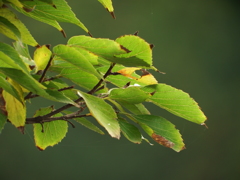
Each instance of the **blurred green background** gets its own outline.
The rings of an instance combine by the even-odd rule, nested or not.
[[[102,136],[87,129],[75,123],[76,129],[69,127],[69,131],[66,137],[60,144],[41,152],[35,147],[31,127],[27,127],[25,136],[8,123],[0,136],[0,180],[18,180],[83,179],[128,180],[133,179],[144,180],[148,179],[189,180],[223,180],[227,179],[231,180],[240,179],[240,148],[239,141],[240,135],[239,131],[240,123],[239,102],[240,98],[239,93],[240,86],[239,79],[239,56],[240,27],[239,20],[240,16],[239,1],[227,0],[170,0],[166,1],[160,0],[113,0],[117,19],[113,20],[110,15],[96,0],[68,1],[77,16],[89,29],[94,37],[116,38],[121,35],[133,33],[139,31],[139,36],[156,46],[153,50],[154,66],[167,74],[163,75],[153,72],[159,82],[168,84],[187,92],[197,101],[208,118],[206,122],[209,129],[184,120],[154,106],[150,106],[152,114],[161,115],[175,124],[182,134],[186,144],[187,149],[177,153],[172,150],[156,144],[152,146],[144,142],[140,145],[132,144],[123,137],[119,140],[113,139],[106,135]],[[24,16],[23,20],[39,43],[55,45],[61,43],[66,43],[67,39],[63,38],[61,33],[49,26],[31,19]],[[74,25],[61,23],[69,37],[74,35],[87,34]],[[40,106],[47,105],[36,98],[29,111],[30,115]],[[12,41],[0,35],[1,41]]]

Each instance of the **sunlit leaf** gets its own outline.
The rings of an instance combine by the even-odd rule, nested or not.
[[[151,93],[147,93],[143,91],[138,87],[130,86],[132,87],[122,88],[115,88],[110,91],[109,98],[122,102],[126,102],[132,104],[138,104],[143,102],[152,95],[149,94]]]
[[[150,85],[142,88],[142,91],[143,90],[150,93],[151,92],[155,92],[153,96],[150,97],[147,101],[151,102],[168,111],[174,114],[192,122],[199,124],[203,124],[206,119],[206,117],[196,102],[186,93],[181,90],[175,88],[171,86],[164,84],[158,84],[156,85]]]
[[[114,9],[112,5],[112,1],[110,0],[98,0],[104,7],[105,8],[106,8],[109,13],[110,11],[110,13],[115,20],[115,16],[113,10],[114,12]]]
[[[137,144],[140,144],[142,140],[142,136],[140,132],[137,127],[133,125],[122,119],[119,119],[119,123],[120,125],[121,131],[126,138],[130,141]]]
[[[68,125],[66,121],[59,120],[48,122],[43,123],[43,128],[41,124],[37,123],[33,124],[34,129],[34,135],[35,143],[38,149],[40,150],[44,150],[49,146],[53,146],[57,144],[62,141],[63,138],[65,137],[68,130]],[[47,107],[49,108],[43,108],[38,110],[34,116],[34,117],[41,116],[45,115],[49,113],[53,110],[52,107]],[[57,114],[55,117],[61,116],[61,114]]]
[[[92,74],[96,76],[97,77],[101,78],[101,76],[96,70],[93,66],[88,60],[86,56],[81,52],[72,47],[65,45],[58,45],[53,48],[53,51],[56,55],[57,56],[66,61],[76,66],[80,69],[87,72]]]
[[[69,39],[68,44],[74,46],[78,48],[82,48],[87,50],[101,57],[111,58],[115,55],[123,54],[128,52],[126,49],[116,42],[112,40],[103,38],[94,38],[87,36],[79,35],[81,36],[74,36]]]
[[[105,128],[112,137],[119,139],[120,137],[120,128],[119,124],[117,120],[117,116],[113,108],[102,99],[98,97],[88,94],[84,93],[79,91],[79,95],[84,99],[89,110],[91,114],[99,123],[101,125]]]
[[[172,123],[163,118],[159,116],[147,115],[133,115],[133,116],[139,123],[149,136],[153,138],[156,142],[166,147],[171,148],[176,151],[178,152],[184,149],[185,149],[185,144],[184,146],[183,140],[180,133],[179,132]]]
[[[34,52],[34,56],[33,58],[35,62],[36,66],[36,72],[40,70],[44,70],[46,67],[51,57],[52,53],[46,45],[45,45],[38,47]]]
[[[134,57],[138,58],[139,61],[136,61],[136,65],[134,66],[142,66],[137,64],[141,62],[140,61],[140,60],[144,61],[140,63],[145,64],[144,63],[146,64],[143,66],[150,67],[152,66],[152,50],[149,43],[146,42],[146,41],[139,37],[134,35],[124,35],[126,36],[122,36],[116,39],[116,41],[124,47],[131,51],[132,52],[130,52],[126,54],[117,55],[117,57],[126,58]]]
[[[22,22],[17,18],[16,17],[14,13],[7,8],[1,8],[0,12],[0,16],[4,17],[5,18],[9,21],[19,30],[21,34],[21,38],[22,42],[32,46],[37,46],[38,44],[29,32],[28,30]],[[18,39],[13,32],[6,29],[6,28],[4,29],[0,28],[0,32],[2,33],[8,37],[15,40],[19,40]],[[23,11],[25,12],[24,9]]]

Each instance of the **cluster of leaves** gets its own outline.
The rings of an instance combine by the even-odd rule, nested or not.
[[[140,128],[155,141],[178,152],[185,148],[181,134],[171,122],[159,116],[151,115],[143,102],[150,102],[182,118],[198,124],[204,124],[206,118],[196,102],[186,93],[171,86],[157,82],[153,75],[147,69],[157,70],[152,64],[152,46],[136,34],[122,36],[114,40],[99,38],[93,38],[88,30],[76,17],[65,0],[0,0],[0,32],[15,40],[12,46],[0,41],[0,132],[8,120],[23,133],[25,124],[32,124],[36,146],[41,150],[59,143],[66,135],[69,124],[73,126],[71,119],[100,134],[105,134],[102,130],[86,118],[91,116],[113,137],[119,139],[121,133],[131,142],[140,144],[143,139],[149,142],[141,133]],[[66,22],[75,24],[87,32],[90,36],[81,35],[70,38],[66,45],[60,44],[51,49],[49,45],[39,45],[21,21],[16,16],[11,9],[12,7],[21,13],[55,27],[65,36],[65,32],[57,22]],[[31,103],[31,99],[40,97],[61,103],[64,105],[56,110],[53,106],[41,108],[35,112],[34,117],[26,118],[27,104]],[[98,0],[110,13],[115,19],[111,0]],[[36,47],[32,57],[28,50],[28,45]]]

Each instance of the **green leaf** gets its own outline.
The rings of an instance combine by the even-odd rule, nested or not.
[[[3,89],[14,97],[20,102],[22,102],[22,100],[19,95],[16,89],[4,78],[0,76],[0,84],[2,89]]]
[[[54,7],[55,9],[56,7],[56,6],[53,2],[53,0],[39,0],[46,3]]]
[[[35,143],[38,149],[40,150],[44,150],[49,146],[53,146],[57,144],[62,141],[63,138],[65,137],[68,130],[68,125],[66,121],[58,120],[54,121],[48,122],[43,123],[43,129],[41,124],[33,124],[34,129],[34,135]],[[49,113],[53,110],[52,107],[46,107],[48,108],[43,108],[38,110],[34,116],[34,117],[41,116],[45,115]],[[55,117],[61,116],[61,114],[57,114]],[[44,130],[44,132],[41,131]]]
[[[115,88],[110,91],[109,98],[116,100],[120,102],[126,102],[132,104],[138,104],[143,102],[152,95],[143,91],[138,87],[130,86],[132,87],[122,88]]]
[[[15,81],[28,90],[32,92],[41,96],[45,96],[47,95],[44,89],[46,89],[46,87],[45,87],[37,81],[31,76],[30,75],[25,73],[21,70],[9,68],[4,68],[0,67],[0,72],[1,72]]]
[[[54,58],[54,63],[49,70],[59,73],[59,75],[64,77],[70,80],[81,87],[86,88],[84,89],[91,90],[99,81],[99,79],[94,75],[80,69],[76,66],[65,61],[61,60],[60,61],[58,57]]]
[[[73,119],[82,125],[93,131],[103,135],[105,133],[96,126],[85,118],[75,118]]]
[[[77,48],[80,48],[85,49],[101,57],[111,58],[115,55],[123,54],[129,52],[119,44],[116,42],[112,40],[103,38],[94,38],[87,36],[81,35],[79,36],[74,36],[69,39],[68,44],[69,45],[71,45]]]
[[[115,16],[113,12],[114,10],[114,9],[112,5],[112,1],[110,0],[98,0],[104,7],[105,8],[106,8],[109,13],[110,11],[110,13],[115,20]]]
[[[0,62],[2,62],[0,66],[0,68],[3,64],[7,64],[13,67],[13,68],[20,69],[28,73],[28,69],[26,65],[23,61],[19,56],[19,55],[14,48],[7,44],[0,42],[0,52],[3,52],[1,53]],[[2,54],[3,53],[5,54]]]
[[[34,11],[28,12],[25,11],[20,8],[15,7],[16,9],[27,16],[28,16],[37,20],[48,24],[56,28],[62,32],[64,31],[62,29],[57,22],[65,22],[74,24],[78,26],[88,33],[89,33],[88,29],[80,21],[75,15],[65,0],[54,0],[53,3],[56,6],[51,6],[48,4],[44,2],[40,1],[25,1],[21,3],[27,8],[32,9],[35,7]]]
[[[121,130],[121,131],[126,138],[130,141],[137,144],[140,144],[142,140],[142,136],[139,130],[138,129],[138,128],[124,120],[120,118],[119,121],[120,126]]]
[[[150,44],[148,43],[143,39],[137,36],[133,35],[124,35],[126,36],[122,36],[116,39],[116,41],[124,47],[131,51],[132,52],[130,52],[126,54],[117,55],[117,57],[126,58],[135,57],[136,59],[136,65],[133,66],[142,66],[151,67],[152,65],[152,50]],[[142,64],[143,65],[138,65],[138,64]],[[133,62],[128,62],[131,63]],[[134,61],[133,63],[135,63]]]
[[[15,49],[21,58],[21,56],[23,56],[27,58],[29,60],[31,60],[32,59],[29,52],[27,44],[23,44],[22,42],[16,41],[12,43],[14,44],[13,45]]]
[[[21,34],[17,27],[13,24],[7,19],[3,17],[0,16],[0,29],[5,29],[5,33],[8,34],[8,33],[10,34],[14,34],[16,38],[16,39],[21,40]]]
[[[89,110],[91,114],[99,123],[101,125],[105,128],[112,137],[119,139],[120,137],[120,128],[119,124],[117,120],[117,116],[113,108],[102,99],[89,94],[84,93],[80,91],[79,90],[79,95],[84,99]]]
[[[206,117],[196,102],[186,93],[181,90],[175,88],[171,86],[164,84],[159,84],[155,85],[151,85],[141,88],[146,92],[154,92],[156,93],[147,100],[147,101],[151,102],[168,111],[178,116],[190,121],[198,124],[202,124],[206,121]]]
[[[50,82],[55,85],[55,88],[59,90],[59,89],[63,89],[69,87],[69,85],[60,79],[55,79]],[[78,97],[76,93],[77,90],[75,89],[66,89],[68,90],[61,91],[65,96],[73,100],[76,100]]]
[[[23,43],[33,46],[38,46],[38,44],[29,32],[28,30],[22,22],[16,17],[14,13],[7,8],[0,8],[0,16],[6,19],[10,22],[20,31],[21,35],[21,39]],[[12,39],[17,40],[19,40],[18,39],[14,33],[5,28],[0,28],[0,33],[1,33]]]
[[[132,112],[132,113],[137,115],[142,114],[150,114],[150,113],[142,103],[136,104],[132,104],[125,102],[120,102],[118,103],[129,111]]]
[[[93,66],[88,60],[88,56],[87,56],[74,48],[66,45],[58,45],[53,48],[53,51],[56,55],[57,56],[66,61],[76,66],[80,69],[94,75],[99,78],[101,78],[101,76],[96,70]]]
[[[40,70],[44,70],[46,67],[52,55],[52,53],[46,45],[41,46],[37,47],[37,48],[34,52],[34,59],[36,67],[36,72]]]
[[[175,125],[163,118],[159,116],[147,115],[133,115],[133,116],[139,123],[146,133],[151,137],[158,143],[166,147],[172,148],[174,150],[178,152],[184,149],[185,149],[185,144],[184,146],[183,140],[180,133],[178,132],[180,131],[175,128]]]
[[[66,96],[65,96],[63,92],[58,91],[58,86],[57,86],[53,83],[48,81],[44,83],[45,87],[47,87],[46,91],[50,96],[55,98],[55,102],[56,101],[68,104],[72,104],[76,106],[77,107],[79,107],[79,105],[77,104],[72,100]]]

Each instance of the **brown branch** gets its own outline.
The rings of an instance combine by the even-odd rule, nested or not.
[[[39,116],[32,118],[27,118],[26,120],[26,124],[42,123],[46,122],[50,122],[56,120],[65,120],[75,118],[89,116],[87,115],[77,115],[81,112],[86,108],[86,106],[82,107],[80,111],[75,112],[71,114],[59,117],[52,117],[52,116],[65,110],[73,106],[72,104],[67,104],[63,106],[43,116]],[[103,88],[101,85],[104,80],[107,76],[111,75],[111,72],[116,63],[112,63],[107,71],[104,75],[102,79],[100,79],[98,83],[88,92],[88,94],[92,94],[99,90]],[[76,100],[73,102],[78,103],[84,99],[81,97]],[[42,78],[41,78],[42,80],[44,79]],[[44,77],[43,75],[42,77]]]
[[[62,91],[67,90],[74,88],[74,86],[68,86],[70,87],[66,87],[59,89],[58,90],[58,91]],[[34,94],[36,95],[31,95],[27,97],[26,95],[25,100],[27,99],[36,98],[34,97],[39,97],[39,95],[38,95]]]

